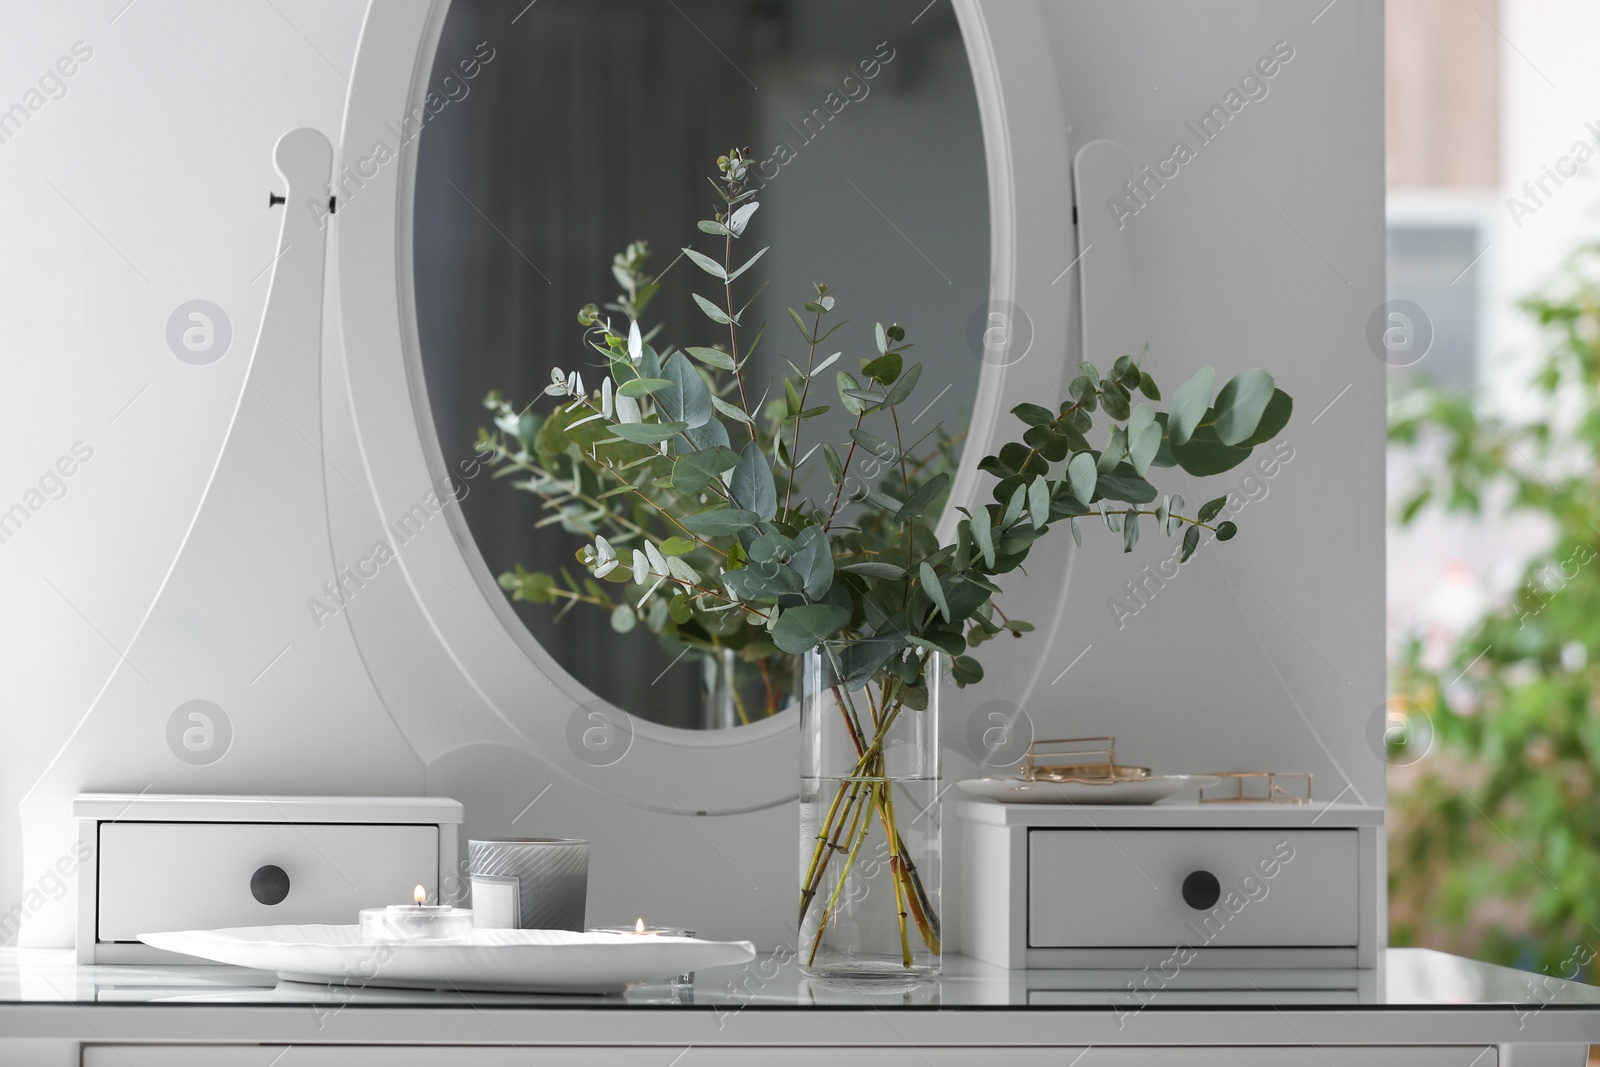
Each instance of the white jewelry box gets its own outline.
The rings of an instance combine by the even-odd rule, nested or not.
[[[463,805],[448,798],[204,796],[134,794],[84,794],[75,799],[72,813],[79,821],[79,873],[76,945],[78,963],[150,963],[185,959],[141,944],[137,935],[155,931],[288,924],[354,924],[360,907],[409,902],[418,883],[434,898],[459,899],[465,884],[457,869],[457,840]]]
[[[964,953],[1006,968],[1242,968],[1373,968],[1384,936],[1384,810],[1356,805],[1249,803],[1168,803],[1146,806],[1006,804],[982,799],[957,803],[963,838],[960,902]]]

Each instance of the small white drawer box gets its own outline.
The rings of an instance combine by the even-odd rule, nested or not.
[[[359,908],[408,901],[419,883],[433,896],[460,890],[455,873],[461,804],[444,798],[338,798],[173,796],[88,794],[74,802],[86,861],[80,869],[77,954],[82,963],[160,962],[179,958],[141,944],[137,935],[151,931],[287,924],[354,924]]]
[[[1012,968],[1134,968],[1170,960],[1190,967],[1375,967],[1383,919],[1383,811],[1354,805],[1166,804],[1145,807],[1008,805],[987,801],[963,801],[958,808],[964,843],[960,897],[964,952],[986,962]]]

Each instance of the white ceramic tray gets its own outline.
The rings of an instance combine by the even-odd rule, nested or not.
[[[474,930],[467,944],[379,944],[362,942],[357,926],[303,925],[165,932],[140,934],[140,940],[153,947],[243,967],[274,972],[284,980],[358,987],[370,986],[457,990],[583,993],[609,993],[623,990],[631,982],[659,979],[699,969],[746,962],[756,956],[751,942],[718,942],[654,935],[583,933],[549,930]]]
[[[1200,775],[1164,775],[1138,779],[1125,779],[1117,781],[1093,780],[1033,781],[1016,778],[987,778],[964,780],[958,783],[959,789],[969,794],[1006,803],[1055,804],[1110,804],[1149,805],[1185,789],[1206,787],[1218,781],[1215,777]]]

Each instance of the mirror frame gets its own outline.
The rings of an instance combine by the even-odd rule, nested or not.
[[[458,507],[445,509],[451,537],[417,538],[396,551],[418,611],[466,683],[516,740],[562,775],[630,805],[668,814],[735,814],[783,804],[797,797],[795,750],[798,715],[791,713],[732,730],[698,731],[657,725],[598,700],[558,664],[521,623],[482,557]],[[974,464],[1000,435],[1009,406],[1061,386],[1076,342],[1069,324],[1076,285],[1052,289],[1048,280],[1075,245],[1066,126],[1055,69],[1037,0],[953,0],[972,73],[985,142],[990,208],[990,299],[1027,308],[1034,329],[1031,358],[982,368],[966,450],[951,493],[951,503],[974,500],[984,483]],[[379,516],[399,513],[450,476],[429,408],[415,311],[412,230],[417,152],[412,141],[333,217],[334,291],[329,317],[338,333],[351,420]],[[361,35],[341,138],[340,163],[362,158],[398,119],[424,103],[449,0],[372,0]],[[579,759],[569,740],[573,718],[593,710],[632,730],[630,746],[618,761],[599,767]],[[1030,581],[1009,597],[1039,621],[1037,659],[1042,665],[1066,594],[1066,568],[1059,586]],[[385,641],[390,631],[384,617],[351,611],[351,622],[362,645]],[[953,505],[940,523],[941,537],[953,536]],[[463,738],[461,744],[505,742],[502,738]],[[1013,112],[1007,100],[1028,102]],[[671,798],[657,782],[671,783]]]

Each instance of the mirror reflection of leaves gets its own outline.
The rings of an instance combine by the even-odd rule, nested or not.
[[[713,344],[671,347],[641,321],[660,283],[645,271],[649,250],[641,240],[614,257],[612,271],[623,292],[603,307],[588,304],[577,315],[596,366],[551,373],[552,410],[541,413],[492,392],[485,400],[496,426],[480,431],[480,447],[514,487],[540,497],[549,523],[586,538],[574,568],[512,570],[499,582],[517,600],[607,611],[620,633],[644,623],[671,652],[735,653],[762,676],[763,707],[738,709],[744,720],[781,709],[793,684],[789,658],[827,641],[847,641],[850,689],[888,671],[907,707],[927,706],[926,662],[933,653],[946,654],[958,686],[983,679],[975,648],[1004,632],[1020,637],[1033,627],[1000,609],[996,578],[1021,567],[1036,541],[1063,521],[1081,545],[1080,519],[1096,517],[1132,552],[1144,528],[1183,539],[1183,559],[1198,548],[1201,528],[1225,542],[1237,533],[1233,522],[1215,523],[1225,495],[1186,515],[1182,496],[1162,496],[1148,479],[1152,469],[1176,467],[1202,477],[1237,467],[1288,423],[1293,402],[1263,370],[1244,371],[1213,394],[1216,373],[1208,366],[1176,390],[1168,411],[1143,356],[1122,355],[1105,374],[1083,362],[1057,410],[1026,402],[1013,411],[1026,430],[977,465],[993,477],[992,502],[962,506],[954,543],[940,544],[933,528],[946,503],[962,435],[940,427],[908,441],[900,412],[914,395],[923,370],[901,325],[875,326],[875,351],[849,367],[843,351],[827,352],[838,302],[824,282],[790,316],[805,351],[778,383],[754,384],[745,373],[766,332],[743,321],[757,289],[747,275],[769,249],[737,254],[760,207],[747,183],[748,156],[737,149],[719,158],[712,182],[721,203],[697,228],[717,241],[720,257],[687,247],[682,253],[711,279],[710,295],[693,295],[716,337]],[[805,428],[837,402],[855,421],[845,440],[813,442]],[[821,461],[830,491],[814,500],[797,484],[803,468]]]

